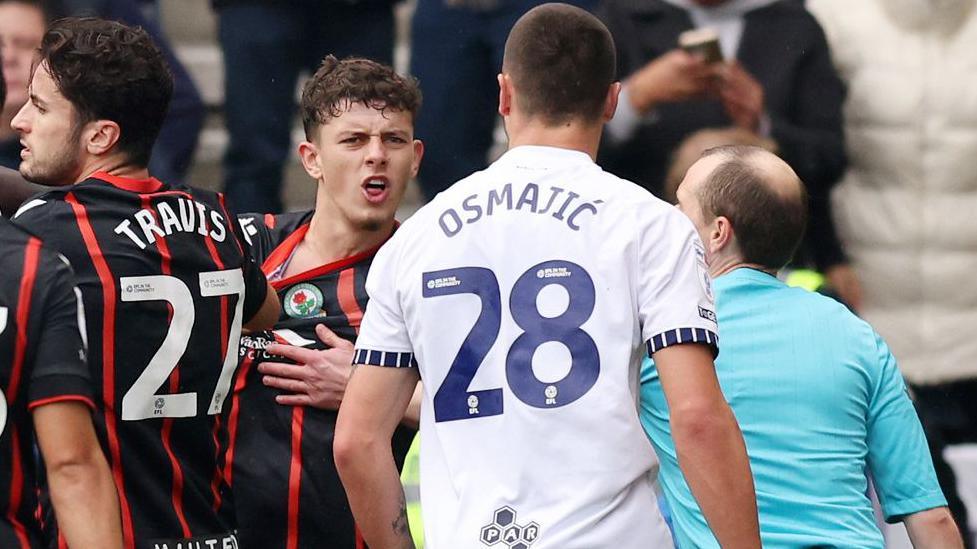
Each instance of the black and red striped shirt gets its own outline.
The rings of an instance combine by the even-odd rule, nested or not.
[[[238,372],[228,422],[230,441],[225,468],[237,513],[241,546],[268,549],[356,549],[365,547],[353,521],[346,495],[333,463],[332,447],[337,412],[298,406],[281,406],[274,399],[281,392],[263,385],[256,365],[264,360],[285,361],[280,357],[269,358],[263,349],[271,342],[290,343],[317,349],[325,348],[314,332],[320,322],[345,339],[354,342],[367,301],[364,283],[375,249],[283,279],[278,277],[308,230],[312,211],[275,215],[247,215],[239,217],[243,235],[283,303],[274,331],[257,333],[242,339],[241,364]],[[395,460],[400,468],[415,431],[401,427],[395,434],[393,444]]]
[[[83,323],[70,267],[62,258],[41,244],[40,240],[0,217],[0,525],[0,548],[28,548],[41,546],[42,534],[34,513],[38,506],[37,487],[38,476],[33,451],[33,429],[30,411],[37,407],[66,400],[80,401],[92,406],[91,385],[79,323]]]
[[[155,179],[136,180],[98,173],[81,183],[47,193],[23,205],[15,218],[71,260],[86,309],[90,358],[100,412],[95,424],[120,491],[124,544],[129,547],[177,546],[178,541],[192,538],[215,539],[220,548],[233,530],[232,518],[222,513],[221,416],[236,370],[240,327],[258,311],[266,295],[266,280],[238,240],[237,226],[217,193],[166,185]]]

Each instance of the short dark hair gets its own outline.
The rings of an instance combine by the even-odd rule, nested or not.
[[[329,54],[304,86],[300,104],[303,125],[307,139],[313,140],[316,129],[325,124],[332,118],[340,116],[353,104],[359,103],[383,112],[387,109],[409,113],[414,121],[420,109],[422,98],[417,81],[412,77],[400,75],[390,66],[365,58],[346,58],[341,61]]]
[[[510,32],[505,45],[503,71],[510,75],[517,90],[520,107],[528,116],[540,118],[549,125],[561,125],[575,118],[594,123],[601,117],[609,88],[614,82],[616,63],[615,47],[611,34],[602,22],[583,9],[560,3],[547,3],[530,10],[517,21]]]
[[[62,95],[71,102],[79,114],[78,124],[102,119],[116,122],[121,129],[117,145],[131,164],[147,166],[151,151],[167,113],[173,90],[173,79],[161,52],[144,29],[98,18],[69,18],[56,20],[46,32],[41,43],[38,65],[44,63]]]
[[[743,260],[768,268],[778,269],[786,265],[793,257],[803,236],[808,217],[807,194],[803,184],[797,179],[799,193],[779,193],[766,178],[766,174],[751,161],[751,156],[767,152],[761,147],[734,145],[709,149],[703,153],[703,157],[721,154],[727,158],[716,168],[699,187],[698,196],[704,215],[708,218],[723,216],[729,219],[733,227]]]

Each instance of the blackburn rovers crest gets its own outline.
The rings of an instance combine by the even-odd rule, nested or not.
[[[321,291],[317,286],[307,283],[302,283],[294,286],[285,293],[283,306],[285,313],[292,318],[311,318],[319,315],[323,306],[323,296]]]

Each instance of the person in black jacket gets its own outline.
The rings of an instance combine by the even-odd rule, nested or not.
[[[351,56],[360,56],[392,65],[394,45],[394,0],[211,0],[219,20],[218,35],[225,66],[225,114],[230,141],[224,159],[223,187],[231,208],[238,212],[282,212],[281,192],[284,165],[289,153],[297,83],[301,71],[315,72],[326,53],[341,59]]]
[[[610,125],[600,153],[604,167],[622,177],[639,182],[660,196],[672,154],[682,140],[699,129],[736,126],[773,140],[781,157],[796,169],[810,191],[811,224],[800,257],[822,270],[844,300],[857,309],[861,292],[831,222],[828,201],[830,189],[842,174],[846,164],[842,123],[843,85],[833,66],[823,30],[797,0],[604,0],[596,11],[614,35],[618,58],[618,73],[624,85],[616,116]],[[683,31],[707,27],[716,30],[725,62],[712,64],[679,48],[677,39]]]

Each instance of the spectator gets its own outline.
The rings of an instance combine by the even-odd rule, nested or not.
[[[804,261],[814,263],[842,293],[845,300],[858,307],[860,291],[830,221],[827,198],[829,190],[844,170],[845,161],[841,113],[844,89],[832,66],[825,37],[817,22],[794,0],[604,0],[597,11],[613,32],[618,50],[618,73],[625,78],[621,103],[602,147],[601,161],[611,172],[643,184],[660,195],[670,155],[683,138],[701,128],[735,125],[775,141],[781,156],[797,170],[811,192],[811,227],[804,246]],[[677,48],[679,33],[695,28],[716,29],[725,64],[712,65]]]
[[[977,324],[977,289],[972,282],[977,268],[977,227],[973,219],[977,206],[977,103],[974,99],[977,82],[977,2],[970,0],[935,2],[900,0],[849,2],[813,0],[808,5],[823,24],[833,49],[836,67],[850,88],[845,110],[851,167],[834,193],[835,216],[843,242],[852,254],[854,268],[865,285],[865,302],[861,312],[889,340],[916,395],[918,410],[926,428],[941,484],[970,547],[967,513],[957,493],[953,472],[941,455],[945,445],[977,439],[977,340],[970,335]]]
[[[418,180],[424,195],[428,201],[455,182],[488,165],[488,155],[493,142],[493,131],[498,120],[495,113],[498,91],[495,80],[500,71],[505,39],[516,20],[544,0],[418,0],[412,23],[411,73],[419,79],[425,98],[425,113],[417,122],[418,137],[426,143],[425,161]],[[569,0],[571,4],[590,10],[595,4],[595,0]]]
[[[887,521],[904,520],[915,547],[959,548],[962,544],[936,479],[923,432],[891,352],[869,325],[832,300],[807,291],[786,286],[774,276],[795,252],[805,226],[806,193],[796,174],[783,161],[760,148],[735,146],[712,149],[691,167],[678,189],[679,207],[692,220],[705,246],[705,258],[716,295],[716,312],[723,337],[723,349],[716,361],[716,375],[743,431],[755,481],[762,539],[765,547],[836,547],[881,549],[885,546],[867,495],[866,471],[872,474]],[[660,480],[672,510],[678,546],[702,548],[719,547],[681,472],[672,439],[667,402],[655,365],[647,360],[642,371],[642,420],[661,460]]]
[[[219,39],[225,61],[225,112],[230,141],[224,160],[224,188],[231,208],[239,212],[282,212],[281,190],[284,164],[289,151],[298,75],[303,69],[313,73],[327,53],[337,57],[360,56],[388,64],[392,62],[394,34],[393,0],[212,0],[219,17]]]
[[[10,127],[11,120],[28,99],[28,85],[31,73],[31,64],[36,50],[40,45],[46,26],[48,17],[44,6],[38,0],[0,0],[0,50],[7,93],[0,115],[0,165],[14,169],[20,165],[20,147],[18,134]]]
[[[149,167],[154,176],[169,183],[178,185],[186,183],[186,177],[192,162],[206,113],[201,97],[192,79],[175,54],[157,21],[146,16],[146,12],[152,11],[152,5],[146,0],[60,0],[67,15],[80,16],[97,16],[144,28],[163,53],[174,79],[174,89],[167,116],[152,152]]]
[[[763,138],[754,133],[744,129],[735,127],[727,128],[710,128],[697,131],[686,138],[678,145],[673,154],[671,162],[665,178],[664,199],[673,204],[677,202],[676,193],[679,185],[684,178],[687,171],[701,156],[706,150],[716,147],[728,145],[744,145],[760,147],[773,153],[777,153],[776,144],[772,140]]]

